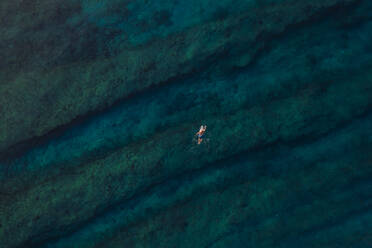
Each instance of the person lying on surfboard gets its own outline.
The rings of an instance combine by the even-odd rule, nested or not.
[[[204,125],[201,125],[200,129],[195,135],[199,136],[198,137],[198,146],[202,141],[204,139],[202,139],[206,130],[207,126],[206,125],[202,126]]]

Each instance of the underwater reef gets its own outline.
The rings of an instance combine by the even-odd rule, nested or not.
[[[0,248],[140,248],[144,247],[195,248],[253,247],[258,248],[371,248],[372,242],[372,0],[317,0],[309,1],[287,0],[165,0],[161,1],[133,0],[94,1],[90,0],[12,0],[2,0],[0,7]],[[201,144],[197,146],[195,135],[201,124],[207,125],[206,135]]]

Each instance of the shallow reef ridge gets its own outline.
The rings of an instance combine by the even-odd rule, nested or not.
[[[287,0],[165,0],[161,1],[131,0],[94,1],[90,0],[40,0],[36,1],[2,0],[0,7],[0,248],[138,248],[149,247],[170,248],[237,248],[244,247],[267,248],[371,248],[372,242],[372,0],[315,0],[309,1]],[[196,145],[195,134],[203,123],[208,127],[201,145]]]

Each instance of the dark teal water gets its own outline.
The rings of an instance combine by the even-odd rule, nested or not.
[[[27,144],[16,153],[0,162],[0,193],[20,195],[14,217],[9,213],[10,218],[17,219],[16,213],[26,220],[22,230],[28,230],[27,214],[32,213],[30,205],[35,204],[41,224],[37,221],[17,247],[230,247],[321,247],[366,248],[371,246],[372,228],[372,186],[370,179],[372,172],[372,66],[372,22],[369,2],[361,0],[361,4],[349,9],[343,6],[287,28],[279,34],[264,34],[255,41],[264,44],[252,58],[244,52],[249,44],[239,43],[205,60],[201,67],[135,93],[102,110],[84,115],[40,138],[39,142]],[[155,37],[166,37],[198,24],[239,14],[256,2],[239,0],[233,8],[230,1],[173,1],[153,2],[137,0],[127,4],[127,10],[118,9],[109,16],[104,15],[109,3],[99,2],[84,2],[87,19],[98,27],[96,42],[105,44],[106,51],[94,51],[96,55],[110,57],[121,49],[121,36],[110,35],[110,30],[121,30],[134,47],[147,44]],[[200,146],[196,145],[194,135],[202,123],[208,125],[205,139]],[[34,177],[38,189],[27,188]],[[33,198],[44,197],[45,204],[35,203]],[[241,36],[249,36],[251,31],[246,28]],[[144,20],[140,29],[134,20]],[[107,27],[107,33],[99,33]]]

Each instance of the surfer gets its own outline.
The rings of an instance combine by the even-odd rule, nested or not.
[[[198,146],[202,141],[204,139],[202,139],[206,130],[207,126],[206,125],[202,126],[204,125],[201,125],[200,129],[195,135],[199,136],[198,137]]]

